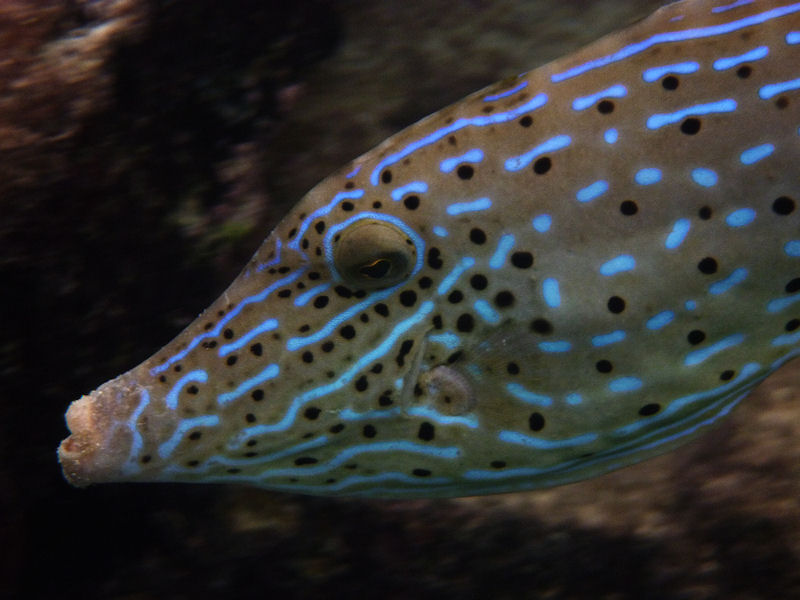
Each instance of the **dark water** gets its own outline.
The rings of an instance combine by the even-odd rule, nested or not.
[[[149,356],[206,306],[231,280],[275,221],[316,181],[402,127],[496,79],[534,67],[643,14],[659,2],[431,0],[276,3],[272,2],[151,1],[127,3],[8,2],[0,7],[0,50],[8,58],[0,72],[9,100],[0,104],[0,270],[2,399],[0,403],[0,595],[16,598],[374,597],[391,598],[800,598],[800,380],[792,365],[759,389],[730,421],[712,435],[676,453],[599,479],[543,492],[451,501],[376,502],[298,497],[240,488],[166,485],[109,485],[76,491],[62,480],[55,456],[67,403]],[[98,32],[101,21],[117,29],[107,40]]]

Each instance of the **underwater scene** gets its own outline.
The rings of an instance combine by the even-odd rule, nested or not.
[[[0,596],[12,598],[367,597],[408,598],[800,598],[800,381],[793,361],[800,344],[800,3],[787,0],[685,0],[654,13],[665,1],[503,0],[236,2],[136,0],[10,2],[0,4],[0,71],[4,92],[0,108],[0,296],[6,307],[0,358],[5,399],[0,405],[0,533],[7,549],[0,564]]]

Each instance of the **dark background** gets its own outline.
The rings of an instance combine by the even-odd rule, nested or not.
[[[661,2],[549,0],[323,1],[3,0],[0,7],[0,415],[0,595],[12,598],[295,598],[332,597],[431,598],[800,598],[800,379],[793,364],[761,386],[730,421],[710,435],[670,455],[591,481],[539,492],[463,500],[396,502],[309,498],[227,486],[107,485],[76,491],[61,478],[54,449],[67,433],[62,416],[69,402],[144,359],[163,345],[223,290],[279,218],[318,180],[397,130],[480,87],[546,62],[646,13]]]

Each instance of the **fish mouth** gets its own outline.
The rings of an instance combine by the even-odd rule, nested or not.
[[[60,443],[57,452],[63,474],[69,483],[77,487],[85,487],[91,484],[125,479],[125,466],[129,459],[134,440],[134,434],[128,423],[141,397],[147,393],[140,385],[134,382],[130,372],[104,384],[94,391],[71,403],[65,416],[70,435]]]

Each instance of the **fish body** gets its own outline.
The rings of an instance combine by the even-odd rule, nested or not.
[[[58,448],[64,474],[75,485],[109,481],[235,482],[309,494],[415,497],[474,495],[545,487],[586,478],[656,455],[685,442],[717,422],[769,374],[800,351],[800,2],[689,0],[667,6],[649,18],[555,62],[482,90],[402,131],[316,186],[283,220],[224,294],[179,336],[148,360],[72,404],[66,415],[72,434]]]

